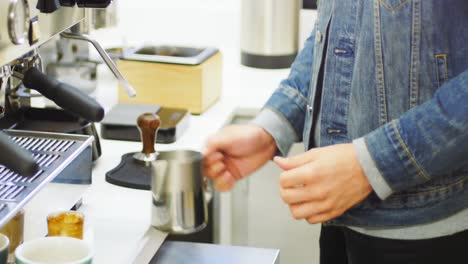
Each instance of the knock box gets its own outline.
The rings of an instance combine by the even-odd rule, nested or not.
[[[165,107],[184,108],[189,110],[193,114],[200,114],[213,105],[220,96],[222,84],[222,55],[216,48],[198,48],[167,46],[148,46],[148,45],[124,51],[120,59],[117,63],[122,73],[137,91],[137,96],[134,98],[129,98],[124,93],[119,91],[119,103],[142,104],[156,104]]]

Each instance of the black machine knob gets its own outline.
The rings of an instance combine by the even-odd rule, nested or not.
[[[62,6],[72,7],[76,4],[76,0],[60,0],[61,7]]]
[[[111,4],[112,0],[76,0],[77,4],[79,7],[88,8],[105,8],[109,6]]]
[[[44,13],[52,13],[54,12],[61,7],[60,1],[58,0],[38,0],[36,8],[41,12]]]

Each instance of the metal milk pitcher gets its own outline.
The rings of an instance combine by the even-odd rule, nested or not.
[[[205,191],[206,188],[202,174],[202,163],[203,157],[201,153],[187,150],[178,150],[174,151],[160,152],[156,160],[152,164],[152,179],[151,183],[152,197],[152,225],[157,229],[175,234],[188,234],[200,231],[207,225],[208,217],[207,203],[211,198],[211,194]]]
[[[151,176],[152,207],[151,205],[152,226],[160,230],[175,234],[188,234],[200,231],[207,225],[208,218],[207,203],[211,198],[211,192],[205,192],[206,186],[205,181],[202,175],[202,168],[203,157],[201,153],[195,151],[183,150],[156,152],[154,147],[158,130],[161,124],[160,118],[154,113],[146,113],[139,116],[137,120],[138,128],[140,132],[143,145],[142,151],[134,154],[133,158],[135,162],[150,168]]]
[[[200,231],[208,224],[208,214],[207,203],[211,198],[211,192],[205,192],[205,181],[202,175],[203,161],[203,155],[199,152],[187,150],[180,150],[156,152],[154,147],[158,130],[161,124],[161,119],[154,113],[146,113],[139,116],[137,122],[143,144],[143,150],[133,155],[134,161],[146,167],[150,167],[152,201],[151,212],[151,225],[160,230],[175,234],[188,234]]]

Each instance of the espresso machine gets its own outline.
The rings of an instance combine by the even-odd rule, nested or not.
[[[79,89],[49,76],[45,72],[39,47],[57,36],[90,42],[97,50],[111,70],[120,81],[130,96],[134,96],[135,92],[125,79],[107,54],[96,41],[79,32],[69,30],[85,20],[86,16],[85,8],[106,8],[113,0],[1,0],[0,5],[0,160],[0,227],[6,223],[44,187],[51,181],[76,184],[90,184],[93,155],[95,151],[93,144],[95,138],[92,131],[88,133],[64,133],[63,124],[73,127],[102,120],[104,116],[104,110],[98,102]],[[60,109],[33,108],[30,101],[38,94],[45,97],[55,103]],[[48,122],[52,116],[57,122]],[[35,129],[38,125],[47,129]],[[59,124],[59,128],[53,127]]]

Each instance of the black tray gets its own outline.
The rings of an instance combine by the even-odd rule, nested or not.
[[[189,112],[185,109],[162,107],[155,105],[131,104],[118,104],[109,111],[101,123],[101,137],[105,139],[109,139],[131,141],[140,141],[140,135],[136,123],[138,116],[144,113],[154,113],[158,114],[161,120],[161,125],[158,132],[156,140],[157,143],[173,143],[180,137],[187,128],[189,124]]]

